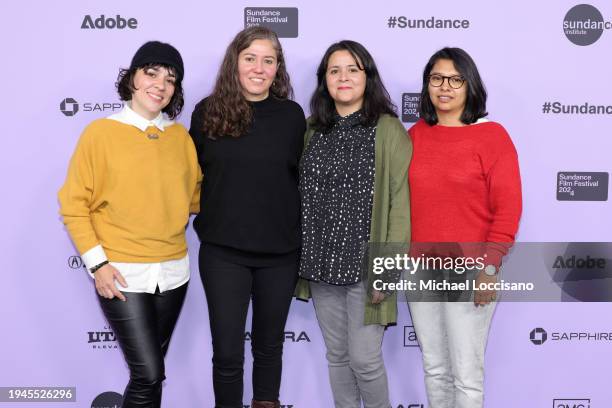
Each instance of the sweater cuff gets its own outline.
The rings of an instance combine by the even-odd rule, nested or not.
[[[101,245],[98,245],[83,253],[81,257],[85,265],[88,272],[93,267],[103,262],[108,260],[108,259]]]

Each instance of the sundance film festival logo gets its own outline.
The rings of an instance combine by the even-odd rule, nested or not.
[[[121,408],[122,400],[122,395],[116,392],[109,391],[100,394],[94,398],[91,404],[91,408]]]
[[[88,338],[87,343],[92,346],[93,349],[103,350],[113,349],[117,349],[118,347],[115,333],[111,329],[110,327],[106,326],[100,331],[91,331],[87,332]]]
[[[81,29],[137,29],[138,21],[134,18],[125,18],[117,14],[116,17],[107,17],[103,14],[94,19],[91,15],[85,15],[81,25]]]
[[[588,4],[581,4],[573,7],[566,13],[563,23],[563,29],[566,36],[572,43],[581,46],[587,46],[592,44],[599,40],[602,35],[604,30],[612,29],[612,22],[604,20],[603,16],[599,10],[593,6]]]
[[[402,102],[401,106],[402,114],[402,122],[408,122],[413,123],[418,121],[419,117],[420,93],[402,93]]]
[[[582,399],[571,398],[569,399],[553,399],[553,408],[591,408],[590,402],[591,402],[590,398],[582,398]]]
[[[607,201],[608,195],[609,173],[605,172],[583,172],[563,171],[557,173],[557,201]]]
[[[298,9],[294,7],[246,7],[244,10],[244,27],[259,26],[263,26],[275,31],[278,37],[285,38],[294,38],[298,37]]]

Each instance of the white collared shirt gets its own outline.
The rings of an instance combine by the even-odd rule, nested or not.
[[[186,283],[190,276],[189,259],[187,255],[181,259],[154,263],[131,263],[109,262],[123,275],[128,285],[126,289],[116,281],[116,286],[120,291],[127,292],[154,293],[158,286],[160,292],[174,289]],[[127,102],[121,112],[108,116],[108,119],[115,120],[128,125],[136,127],[144,132],[149,127],[153,126],[163,132],[165,128],[175,123],[165,118],[162,113],[152,120],[148,120],[132,110]],[[87,270],[103,262],[108,259],[101,245],[97,245],[81,255]],[[88,273],[93,278],[95,274]]]

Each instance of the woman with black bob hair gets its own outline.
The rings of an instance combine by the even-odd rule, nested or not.
[[[122,407],[160,407],[165,376],[164,358],[185,297],[190,274],[185,231],[190,215],[199,211],[201,173],[198,165],[195,147],[185,128],[171,120],[180,114],[183,104],[182,82],[184,71],[181,55],[172,45],[156,41],[150,41],[141,46],[134,55],[129,68],[120,70],[116,85],[120,98],[126,102],[122,111],[91,123],[83,132],[70,163],[65,183],[59,192],[60,212],[72,239],[94,281],[100,305],[117,338],[130,371],[130,378],[123,396]]]
[[[300,266],[301,283],[297,294],[301,299],[312,295],[316,314],[326,345],[330,379],[335,406],[341,408],[383,408],[390,408],[387,379],[381,348],[385,326],[396,321],[396,297],[368,288],[362,269],[363,248],[368,242],[383,243],[408,243],[410,238],[409,198],[407,172],[411,154],[411,143],[382,82],[372,56],[362,45],[354,41],[344,40],[330,46],[325,53],[317,70],[317,87],[311,99],[311,116],[305,138],[305,148],[300,167],[300,188],[302,200],[302,250]]]
[[[430,73],[438,60],[445,59],[452,61],[457,71],[461,74],[461,78],[466,85],[465,105],[459,119],[465,125],[473,124],[483,117],[487,116],[486,107],[487,93],[477,68],[473,60],[466,52],[459,48],[451,48],[447,47],[440,50],[431,57],[423,71]],[[424,74],[423,79],[420,101],[420,117],[428,124],[432,126],[438,123],[438,119],[437,112],[429,93],[429,74]]]
[[[416,271],[421,281],[430,276],[438,281],[460,279],[470,287],[489,287],[497,282],[502,259],[514,242],[521,214],[521,181],[516,150],[506,130],[498,123],[485,119],[487,94],[474,61],[465,51],[459,48],[442,48],[430,58],[424,69],[420,106],[421,119],[408,131],[415,149],[409,172],[412,227],[412,252],[420,256],[419,242],[430,248],[433,243],[452,243],[457,256],[483,259],[481,268]],[[484,357],[488,333],[496,302],[496,292],[491,290],[425,291],[407,294],[412,319],[422,352],[428,401],[431,408],[479,408],[483,406],[484,384]]]

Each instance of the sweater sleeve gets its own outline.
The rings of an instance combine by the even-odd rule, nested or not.
[[[384,154],[389,157],[390,178],[389,183],[389,209],[387,242],[404,243],[410,243],[410,210],[408,176],[408,169],[412,155],[412,143],[404,127],[398,119],[393,118],[389,123],[389,132],[387,136],[389,139],[389,149]]]
[[[499,266],[502,258],[509,250],[514,242],[522,210],[522,199],[520,175],[517,152],[509,136],[502,127],[502,135],[498,140],[499,144],[492,150],[498,153],[486,176],[489,206],[492,214],[492,218],[487,236],[487,263]]]
[[[201,168],[199,164],[199,158],[201,153],[203,133],[202,130],[203,123],[202,116],[202,112],[204,101],[203,99],[196,105],[192,114],[188,133],[190,134],[195,148],[196,164],[198,168],[198,178],[196,188],[193,194],[190,206],[190,213],[194,214],[198,214],[200,210],[201,189],[201,185],[203,181],[203,176]]]
[[[81,255],[96,246],[100,243],[91,222],[91,209],[94,191],[94,159],[93,132],[90,125],[82,134],[70,162],[65,182],[58,194],[61,215],[74,244]]]
[[[190,214],[198,214],[200,210],[201,187],[202,182],[203,180],[203,176],[199,165],[197,165],[197,174],[198,174],[197,178],[196,187],[193,194],[190,206]]]

